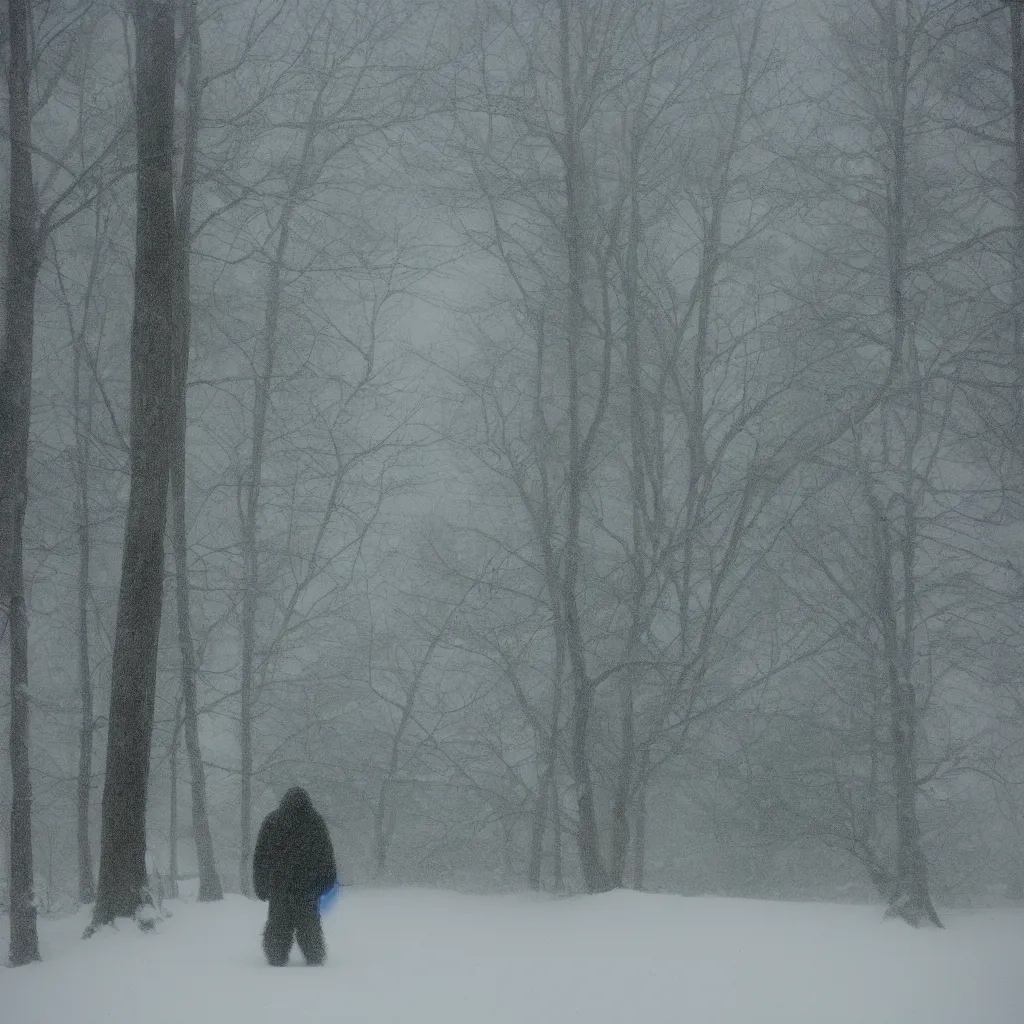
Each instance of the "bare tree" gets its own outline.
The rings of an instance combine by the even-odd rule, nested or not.
[[[0,471],[16,475],[4,483],[0,507],[1,590],[21,574],[22,554],[12,555],[7,563],[8,544],[20,546],[27,498],[27,465],[20,471],[16,468],[22,455],[27,459],[35,293],[47,241],[93,203],[123,172],[109,166],[123,133],[120,124],[105,124],[101,132],[91,132],[92,124],[81,113],[72,131],[62,124],[56,141],[44,131],[42,143],[32,142],[33,119],[46,120],[53,112],[48,109],[64,81],[80,70],[75,61],[84,61],[97,21],[92,5],[53,5],[43,10],[29,6],[13,8],[10,26],[11,60],[8,67],[12,158],[11,170],[10,271],[7,277],[6,334],[2,357],[6,368],[0,379],[11,391],[0,417],[0,424],[14,448],[1,443]],[[13,720],[19,728],[28,725],[20,701],[27,698],[28,656],[23,590],[11,609],[12,679],[19,687]],[[25,803],[16,815],[22,840],[26,835],[20,827],[28,822],[29,804]],[[13,756],[27,755],[26,734],[10,748]],[[35,18],[48,19],[46,32],[36,31]],[[84,692],[85,680],[81,680],[84,718],[89,712]],[[84,757],[84,732],[80,731],[81,753]],[[24,442],[15,442],[23,430]],[[33,155],[38,178],[34,180]],[[20,374],[29,375],[19,383]]]
[[[176,205],[175,248],[175,286],[174,423],[170,470],[171,535],[175,569],[175,598],[180,656],[184,733],[189,765],[192,821],[200,881],[198,897],[200,901],[216,901],[224,896],[216,867],[206,799],[205,772],[199,736],[197,688],[197,660],[192,627],[185,500],[186,496],[187,411],[186,401],[191,331],[191,307],[190,266],[192,235],[192,215],[197,175],[198,150],[202,97],[202,53],[197,3],[190,0],[185,11],[188,66],[185,90],[185,116],[181,164]],[[176,875],[172,872],[172,885],[177,886]]]
[[[914,509],[914,476],[912,471],[905,474],[904,511],[898,534],[894,531],[871,476],[864,473],[864,491],[871,515],[871,538],[876,574],[876,611],[882,630],[884,664],[889,688],[895,819],[897,839],[896,865],[890,896],[890,912],[916,926],[925,920],[942,927],[928,889],[927,864],[924,853],[917,809],[919,761],[917,753],[920,711],[914,679],[918,600],[916,590],[918,547],[918,521]],[[896,581],[897,571],[902,577],[902,587]],[[911,445],[908,460],[915,454]]]
[[[138,0],[132,11],[136,31],[137,235],[134,313],[131,344],[132,400],[130,452],[131,477],[114,648],[98,890],[90,931],[119,917],[132,916],[148,901],[146,862],[146,811],[162,595],[171,431],[173,422],[175,239],[173,171],[175,69],[174,8],[152,0]]]
[[[250,889],[255,726],[258,704],[300,607],[326,569],[346,553],[357,553],[387,490],[383,473],[370,486],[372,511],[338,550],[334,528],[344,513],[346,492],[363,466],[399,444],[403,420],[382,435],[347,450],[343,437],[348,415],[382,379],[382,367],[375,362],[377,336],[389,305],[405,286],[406,270],[401,255],[374,262],[380,255],[360,253],[358,243],[342,256],[337,240],[321,241],[307,217],[335,187],[340,161],[413,118],[417,103],[409,67],[372,71],[376,56],[399,44],[414,12],[400,4],[371,4],[357,0],[345,6],[315,9],[301,48],[306,57],[297,83],[300,116],[284,118],[280,131],[295,144],[277,171],[282,185],[273,195],[274,220],[257,256],[267,279],[252,378],[253,393],[247,440],[248,453],[237,488],[242,574],[239,625],[240,667],[240,788],[239,875],[243,893]],[[326,310],[317,331],[332,336],[357,364],[356,373],[311,381],[307,399],[326,388],[339,397],[333,413],[315,412],[327,448],[322,454],[328,465],[325,504],[313,515],[312,546],[292,580],[277,629],[262,637],[258,615],[265,590],[262,526],[268,504],[263,482],[272,441],[272,395],[294,352],[282,337],[292,292],[303,285],[307,271],[320,268],[350,281],[358,305],[367,307],[366,335],[350,334]],[[368,225],[355,215],[361,235]],[[365,295],[358,294],[360,281],[368,282]]]
[[[835,72],[841,85],[821,107],[832,123],[831,166],[823,175],[822,209],[831,210],[832,246],[841,246],[844,265],[831,264],[830,297],[819,310],[839,338],[852,330],[890,365],[889,388],[852,427],[853,447],[822,459],[839,474],[854,466],[866,566],[857,567],[853,583],[841,557],[811,556],[822,573],[851,601],[864,621],[866,662],[878,672],[889,722],[885,756],[890,775],[886,808],[896,846],[890,864],[874,844],[870,822],[850,831],[857,853],[889,902],[890,912],[912,924],[941,925],[931,898],[918,807],[923,782],[937,773],[925,769],[923,722],[926,707],[935,703],[942,658],[938,636],[945,594],[970,573],[961,563],[953,510],[941,501],[942,477],[954,458],[950,438],[958,412],[953,400],[958,381],[945,378],[943,365],[957,361],[963,336],[978,328],[965,318],[954,275],[975,246],[976,199],[948,180],[929,137],[943,114],[930,87],[941,48],[963,28],[956,4],[882,1],[836,8],[828,22]]]
[[[93,691],[89,643],[89,614],[91,545],[89,528],[90,506],[88,461],[88,447],[92,423],[93,389],[89,386],[83,403],[82,358],[80,346],[75,346],[74,407],[76,431],[76,460],[78,495],[79,568],[78,575],[78,636],[81,715],[79,730],[79,751],[77,836],[79,869],[79,897],[83,903],[93,902],[95,891],[89,821],[92,786],[92,761],[94,732]]]
[[[0,595],[10,647],[10,747],[12,790],[10,845],[10,965],[17,966],[40,960],[33,889],[29,737],[28,630],[23,572],[23,526],[28,497],[28,463],[35,291],[41,256],[36,192],[33,180],[32,159],[29,38],[32,6],[25,0],[14,0],[8,7],[9,51],[8,78],[11,156],[4,345],[0,362]]]
[[[473,26],[478,81],[461,98],[460,130],[487,228],[467,223],[469,237],[493,254],[510,284],[517,312],[533,350],[520,366],[513,355],[497,376],[493,369],[475,377],[460,371],[460,384],[480,407],[484,438],[469,447],[489,469],[505,480],[528,518],[553,633],[554,686],[560,691],[563,667],[569,700],[569,762],[575,786],[579,856],[587,889],[600,892],[614,884],[602,859],[594,779],[589,746],[597,686],[590,666],[581,603],[587,567],[585,510],[608,415],[615,341],[608,304],[611,297],[607,272],[619,233],[621,197],[599,195],[592,155],[605,113],[601,100],[620,91],[632,73],[635,20],[643,16],[611,4],[580,6],[562,2],[552,5],[520,3]],[[508,27],[507,74],[489,62],[490,32]],[[537,160],[518,162],[509,147],[517,138],[536,146]],[[524,213],[532,226],[520,236],[517,216]],[[495,538],[511,555],[515,540]],[[529,395],[521,393],[523,372],[529,373]]]
[[[517,334],[494,332],[492,365],[476,375],[459,370],[458,383],[480,407],[484,439],[468,449],[506,482],[526,514],[537,553],[535,564],[550,617],[556,690],[565,670],[570,710],[567,754],[575,786],[581,863],[586,886],[594,891],[624,883],[631,840],[635,865],[642,862],[643,797],[656,761],[677,751],[693,716],[726,703],[706,695],[708,672],[722,648],[720,627],[758,563],[748,544],[774,493],[750,436],[767,423],[788,387],[772,368],[754,387],[739,368],[747,352],[759,350],[763,369],[775,358],[766,324],[762,334],[746,330],[721,291],[722,267],[754,246],[776,212],[771,199],[752,184],[767,160],[745,153],[757,128],[758,92],[773,63],[762,51],[761,14],[720,16],[654,3],[623,11],[614,5],[523,4],[503,15],[516,48],[507,61],[516,71],[489,72],[485,23],[479,30],[481,93],[464,95],[462,134],[489,231],[470,221],[464,230],[491,253],[510,283]],[[676,283],[697,249],[700,261],[685,289]],[[521,538],[493,538],[515,560]],[[514,354],[517,337],[526,337],[534,351]],[[671,617],[680,624],[673,637],[660,625]],[[525,159],[510,141],[530,139]],[[596,747],[616,751],[599,764]],[[617,737],[607,733],[609,719],[617,719]],[[691,168],[694,151],[710,155]]]
[[[93,750],[95,730],[93,671],[90,649],[90,626],[92,543],[91,448],[93,444],[93,411],[96,399],[97,380],[87,340],[97,301],[98,278],[108,241],[107,232],[109,215],[98,196],[94,205],[93,245],[84,290],[77,302],[68,292],[60,260],[54,247],[54,266],[74,351],[74,361],[72,406],[74,419],[75,450],[73,458],[76,493],[77,542],[78,546],[77,613],[78,680],[80,705],[77,797],[77,828],[79,896],[82,903],[91,903],[96,895],[90,832]]]

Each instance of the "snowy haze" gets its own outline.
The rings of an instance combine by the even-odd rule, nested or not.
[[[0,975],[2,1024],[108,1021],[297,1020],[647,1020],[1021,1024],[1024,1008],[1024,148],[1014,149],[1024,48],[1010,45],[1017,6],[982,0],[195,0],[199,46],[181,44],[176,83],[175,202],[194,191],[187,303],[190,311],[182,543],[167,547],[154,697],[127,672],[125,691],[152,730],[148,783],[126,837],[176,914],[145,937],[129,926],[79,942],[100,861],[114,654],[128,493],[136,217],[132,24],[123,1],[51,0],[33,9],[33,171],[45,222],[36,292],[24,570],[29,622],[27,754],[9,770],[8,632],[0,613],[0,914],[7,913],[12,776],[31,779],[31,894],[40,913],[43,965]],[[304,786],[327,824],[349,893],[327,920],[332,959],[324,972],[261,969],[250,859],[259,824],[291,786]],[[174,903],[203,872],[229,895],[221,904]],[[143,729],[125,776],[147,778]],[[9,144],[7,103],[0,103],[0,148]]]

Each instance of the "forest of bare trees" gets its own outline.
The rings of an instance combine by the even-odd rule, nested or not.
[[[169,894],[193,878],[201,901],[249,891],[254,825],[296,783],[323,809],[346,873],[358,881],[597,892],[618,888],[880,901],[910,925],[942,925],[937,907],[1024,896],[1024,531],[1024,6],[1017,0],[165,0],[10,0],[3,28],[6,246],[0,368],[0,632],[5,680],[1,899],[10,916],[12,965],[39,959],[35,916],[94,902],[94,925],[135,914],[152,896],[155,863]]]

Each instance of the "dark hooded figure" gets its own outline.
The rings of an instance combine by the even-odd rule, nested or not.
[[[302,787],[293,787],[285,793],[278,808],[267,816],[261,825],[253,857],[253,879],[255,894],[261,900],[269,900],[268,918],[263,935],[263,948],[269,965],[284,966],[288,960],[294,936],[308,964],[317,965],[324,963],[326,950],[317,904],[320,896],[336,884],[337,874],[332,844],[325,821],[314,808],[307,792]]]

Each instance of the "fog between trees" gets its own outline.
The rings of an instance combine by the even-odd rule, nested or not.
[[[293,783],[307,787],[328,821],[348,880],[595,892],[618,886],[787,898],[878,899],[911,924],[940,923],[934,906],[1024,897],[1021,386],[1024,343],[1024,46],[1020,4],[977,0],[726,1],[214,0],[12,3],[5,37],[8,234],[0,421],[0,556],[11,756],[0,785],[22,815],[2,822],[14,908],[26,891],[27,779],[31,779],[32,883],[44,913],[94,899],[101,831],[124,829],[129,782],[153,857],[168,880],[200,873],[203,899],[247,889],[255,824]],[[148,280],[174,311],[140,315],[145,228],[159,212],[141,183],[148,127],[160,128],[144,87],[147,52],[176,76],[173,135],[164,149],[174,194]],[[125,657],[155,660],[155,692],[116,651],[125,622],[161,593],[137,570],[125,522],[166,534],[159,643],[123,640]],[[120,701],[139,717],[134,749],[108,724]],[[176,45],[148,49],[143,28],[172,18]],[[160,473],[149,498],[130,500],[143,475]],[[154,448],[138,453],[144,420]]]

